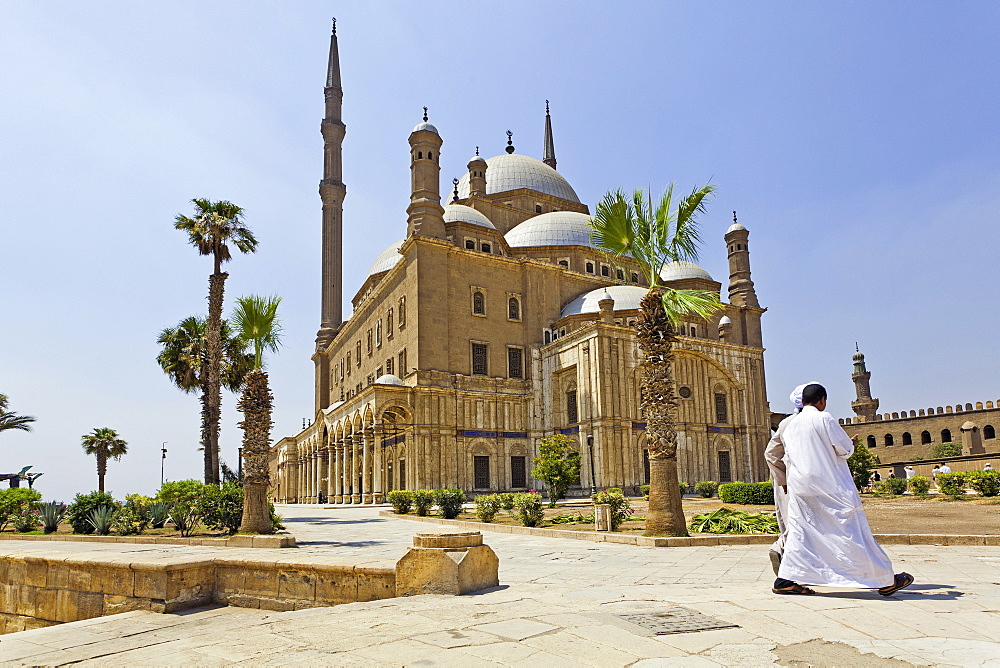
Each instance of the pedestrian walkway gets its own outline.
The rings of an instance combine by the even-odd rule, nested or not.
[[[129,613],[0,637],[0,662],[27,665],[55,665],[77,661],[83,665],[276,665],[399,666],[403,665],[694,666],[837,665],[893,666],[918,665],[1000,666],[1000,586],[1000,547],[888,546],[895,568],[913,573],[918,583],[888,599],[873,592],[821,589],[817,596],[777,596],[770,593],[772,575],[765,546],[655,548],[489,533],[483,536],[500,557],[500,588],[467,597],[420,596],[279,613],[235,608],[208,609],[181,614]],[[426,530],[428,525],[379,515],[376,508],[285,507],[279,509],[304,551],[374,559],[400,557],[416,532]],[[657,636],[619,616],[655,612],[678,606],[699,612],[740,628]]]

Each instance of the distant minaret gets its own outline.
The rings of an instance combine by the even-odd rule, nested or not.
[[[446,238],[443,215],[444,210],[440,202],[440,184],[439,180],[440,166],[440,149],[443,142],[436,128],[428,122],[427,109],[425,106],[423,121],[415,126],[409,137],[411,157],[411,202],[407,209],[408,219],[407,236],[416,235],[441,238]]]
[[[550,114],[549,111],[549,101],[546,99],[546,112],[544,136],[543,158],[542,162],[556,170],[557,163],[555,153]]]
[[[342,321],[342,293],[343,289],[342,268],[342,208],[347,189],[342,181],[342,143],[347,129],[341,119],[343,93],[341,81],[336,23],[334,19],[329,56],[327,78],[325,88],[325,117],[321,124],[321,131],[324,141],[324,174],[319,186],[322,203],[322,284],[321,325],[317,335],[316,346],[317,351],[324,350],[334,338]]]
[[[479,148],[477,145],[476,153],[467,165],[469,172],[469,182],[470,196],[479,197],[485,197],[487,193],[486,188],[486,171],[488,167],[486,160],[481,157],[479,153]]]
[[[727,244],[730,275],[729,289],[729,301],[731,305],[740,308],[735,335],[739,338],[731,342],[746,345],[762,347],[762,338],[760,324],[760,317],[763,312],[759,304],[751,276],[748,243],[749,232],[746,227],[739,223],[734,210],[733,215],[733,224],[726,230],[725,239]]]
[[[852,374],[852,379],[856,388],[857,399],[851,405],[855,413],[867,422],[875,421],[879,405],[879,399],[871,397],[870,380],[871,373],[866,369],[865,358],[856,344],[856,352],[853,356],[853,362],[854,370]]]

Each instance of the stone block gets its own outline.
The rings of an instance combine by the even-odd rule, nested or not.
[[[334,570],[320,569],[316,570],[315,595],[315,601],[332,604],[337,603],[353,602],[358,600],[358,580],[352,568]]]
[[[268,597],[260,597],[258,600],[258,607],[263,610],[270,610],[280,612],[285,612],[295,610],[297,601],[293,599],[284,599],[280,598],[276,599]]]
[[[466,548],[482,545],[482,534],[478,531],[467,531],[463,532],[449,531],[435,531],[433,532],[420,532],[415,535],[413,541],[413,546],[420,548]]]
[[[31,616],[35,614],[36,600],[36,588],[20,585],[12,585],[7,594],[7,598],[8,612],[21,616]]]
[[[92,580],[91,571],[86,563],[68,563],[67,586],[70,590],[79,591],[91,591],[91,584]]]
[[[165,600],[167,597],[167,573],[164,569],[152,567],[138,567],[134,572],[134,596],[143,598]]]
[[[906,545],[910,544],[910,538],[908,534],[878,534],[874,536],[879,544],[886,545]]]
[[[910,534],[909,540],[911,545],[924,545],[928,544],[935,545],[948,545],[949,536],[926,534]]]
[[[69,586],[69,567],[64,562],[58,561],[54,561],[49,564],[46,575],[46,581],[44,586],[51,588],[62,589],[67,589]]]
[[[93,592],[69,592],[74,594],[77,620],[99,617],[103,615],[104,596],[102,594]]]
[[[278,570],[272,566],[271,568],[245,568],[244,575],[243,592],[249,594],[261,596],[279,597],[279,585]]]
[[[220,565],[216,567],[215,580],[215,586],[217,593],[217,598],[221,601],[225,600],[224,596],[229,594],[242,592],[244,587],[245,573],[244,568],[234,565]]]
[[[227,547],[244,547],[248,548],[253,547],[253,535],[245,535],[237,534],[228,538]]]
[[[186,568],[168,570],[165,603],[167,612],[171,612],[181,610],[211,602],[214,598],[215,588],[215,569],[210,566],[190,566]]]
[[[396,573],[392,572],[370,572],[357,575],[357,589],[356,600],[360,602],[393,598],[397,596]]]
[[[149,599],[126,596],[105,594],[104,597],[103,615],[109,615],[116,614],[138,610],[146,610],[160,613],[165,612],[166,605],[163,601],[155,602]]]
[[[988,535],[984,537],[985,545],[992,546],[1000,546],[1000,535]]]
[[[278,572],[278,598],[283,599],[314,600],[316,596],[316,570],[308,570],[282,570]]]
[[[225,601],[229,606],[248,608],[260,608],[260,598],[255,596],[251,596],[243,594],[232,593],[227,596]]]
[[[985,536],[979,535],[954,535],[948,537],[948,545],[985,545]]]
[[[53,622],[60,621],[58,613],[58,590],[43,588],[35,588],[35,603],[33,616],[39,619],[53,621]]]
[[[12,557],[6,560],[8,569],[6,582],[14,582],[18,583],[25,582],[27,575],[27,566],[23,558]]]
[[[25,576],[23,580],[17,581],[23,584],[34,587],[45,587],[47,579],[48,563],[47,559],[29,558],[25,560]]]
[[[396,595],[401,596],[424,594],[445,594],[460,595],[499,585],[498,572],[499,561],[492,549],[484,544],[471,547],[453,548],[413,547],[396,563]],[[464,540],[472,542],[473,538],[465,535]]]

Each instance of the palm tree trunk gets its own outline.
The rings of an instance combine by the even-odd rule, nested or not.
[[[105,492],[105,479],[107,464],[107,455],[101,452],[96,453],[97,462],[97,466],[99,481],[99,486],[98,488],[100,492]]]
[[[202,406],[201,411],[201,443],[203,452],[204,464],[204,477],[207,482],[211,478],[212,466],[212,450],[210,446],[211,441],[210,432],[211,415],[208,384],[206,380],[201,387],[202,393],[200,398]]]
[[[238,424],[244,430],[243,447],[244,501],[240,532],[273,533],[267,496],[269,485],[268,453],[270,442],[272,403],[273,398],[268,385],[268,375],[262,371],[254,371],[247,375],[238,408],[244,415],[244,420]]]
[[[641,373],[643,392],[643,407],[647,422],[646,433],[649,452],[650,474],[650,497],[646,523],[646,534],[688,536],[679,490],[677,471],[677,436],[675,431],[677,402],[672,371],[673,345],[676,340],[676,331],[663,309],[660,293],[652,290],[642,299],[640,317],[636,326],[638,338],[644,357]]]
[[[219,271],[218,256],[216,262],[216,271],[210,276],[209,309],[206,327],[207,386],[208,392],[208,441],[205,445],[207,462],[205,484],[218,484],[220,479],[219,468],[219,438],[221,411],[221,366],[222,360],[221,327],[224,293],[224,283],[229,274]]]

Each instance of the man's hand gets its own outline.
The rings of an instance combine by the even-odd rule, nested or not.
[[[852,443],[856,446],[857,446],[860,438],[860,434],[856,434],[851,437],[851,439]]]

